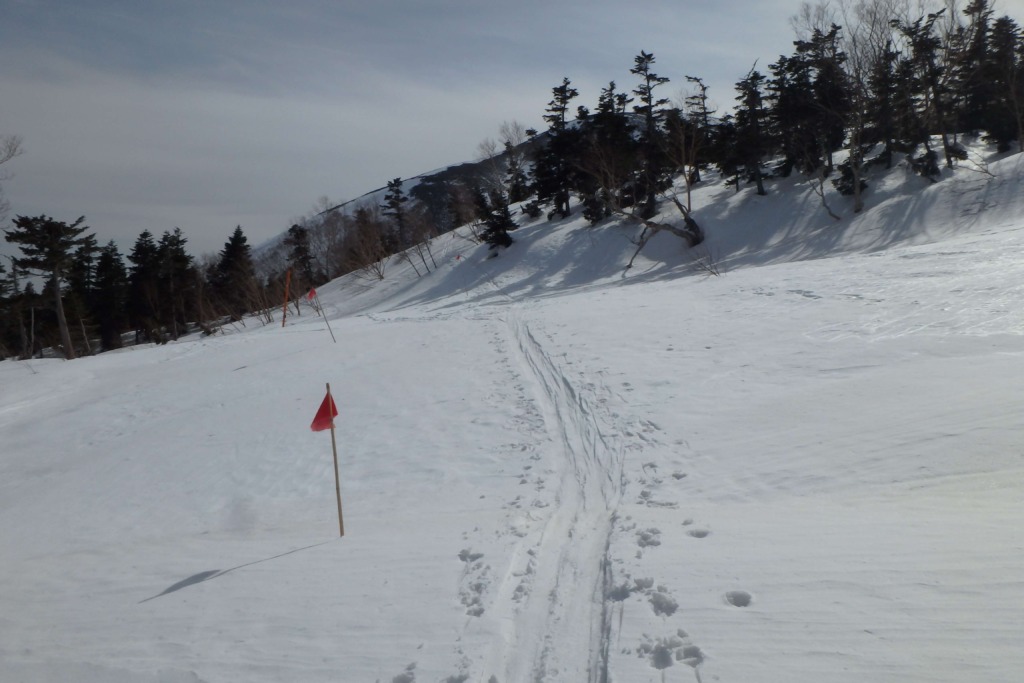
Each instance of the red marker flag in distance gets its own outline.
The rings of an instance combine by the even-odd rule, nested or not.
[[[307,300],[308,300],[312,301],[317,295],[315,289],[316,288],[311,288],[307,295]]]
[[[312,431],[321,431],[332,428],[333,424],[333,418],[338,415],[338,411],[331,395],[328,393],[325,397],[311,424]]]

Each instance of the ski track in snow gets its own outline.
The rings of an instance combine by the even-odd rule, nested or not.
[[[606,566],[609,542],[616,509],[622,493],[623,447],[617,438],[606,436],[590,400],[574,385],[536,339],[518,306],[511,306],[506,319],[511,346],[523,373],[528,377],[540,406],[552,462],[559,480],[553,504],[544,508],[545,517],[518,543],[492,609],[502,628],[483,671],[498,681],[534,681],[585,680],[597,683],[607,680]]]

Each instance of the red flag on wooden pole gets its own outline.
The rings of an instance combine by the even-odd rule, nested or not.
[[[344,537],[344,528],[341,497],[340,492],[340,482],[337,451],[333,418],[339,414],[332,397],[329,382],[326,386],[326,395],[311,425],[312,431],[321,431],[330,428],[333,456],[340,537]]]
[[[311,424],[312,431],[322,431],[328,429],[333,429],[333,418],[338,415],[338,411],[329,390],[316,414]]]

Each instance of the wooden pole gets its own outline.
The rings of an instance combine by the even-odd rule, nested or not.
[[[332,339],[336,344],[336,339],[330,326],[328,318],[326,315],[326,312],[324,312],[323,315],[329,331],[332,337]],[[316,298],[318,307],[322,309],[322,305],[319,300],[319,296],[317,293]]]
[[[285,290],[284,297],[282,321],[282,326],[284,328],[286,320],[288,308],[289,294],[289,289],[291,274],[291,269],[288,269],[286,273]]]
[[[338,512],[340,537],[344,537],[344,529],[342,509],[342,504],[340,492],[340,483],[334,422],[332,416],[330,430],[334,465],[334,469],[336,484],[336,492]],[[331,396],[330,386],[327,382],[327,396]],[[333,398],[331,398],[331,404],[333,404]]]
[[[80,325],[84,342],[86,349],[88,355],[92,355],[91,347],[85,325],[83,320],[80,316]]]

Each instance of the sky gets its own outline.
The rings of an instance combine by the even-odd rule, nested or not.
[[[114,239],[126,253],[142,229],[157,235],[180,226],[196,256],[218,251],[238,224],[254,246],[286,230],[296,219],[313,211],[321,197],[337,202],[355,198],[397,177],[407,177],[475,158],[478,144],[508,120],[539,128],[552,88],[568,76],[581,93],[576,103],[593,107],[601,88],[613,79],[622,91],[635,86],[629,69],[640,50],[655,53],[655,72],[671,79],[664,93],[675,99],[686,93],[685,75],[704,77],[714,101],[731,107],[732,85],[757,62],[763,66],[790,50],[793,33],[788,19],[800,8],[798,0],[696,2],[684,0],[594,1],[539,0],[505,3],[453,0],[358,1],[296,0],[290,2],[201,0],[143,3],[127,0],[0,0],[0,135],[21,135],[25,154],[4,165],[4,189],[13,215],[47,215],[70,222],[83,214],[101,244]]]

